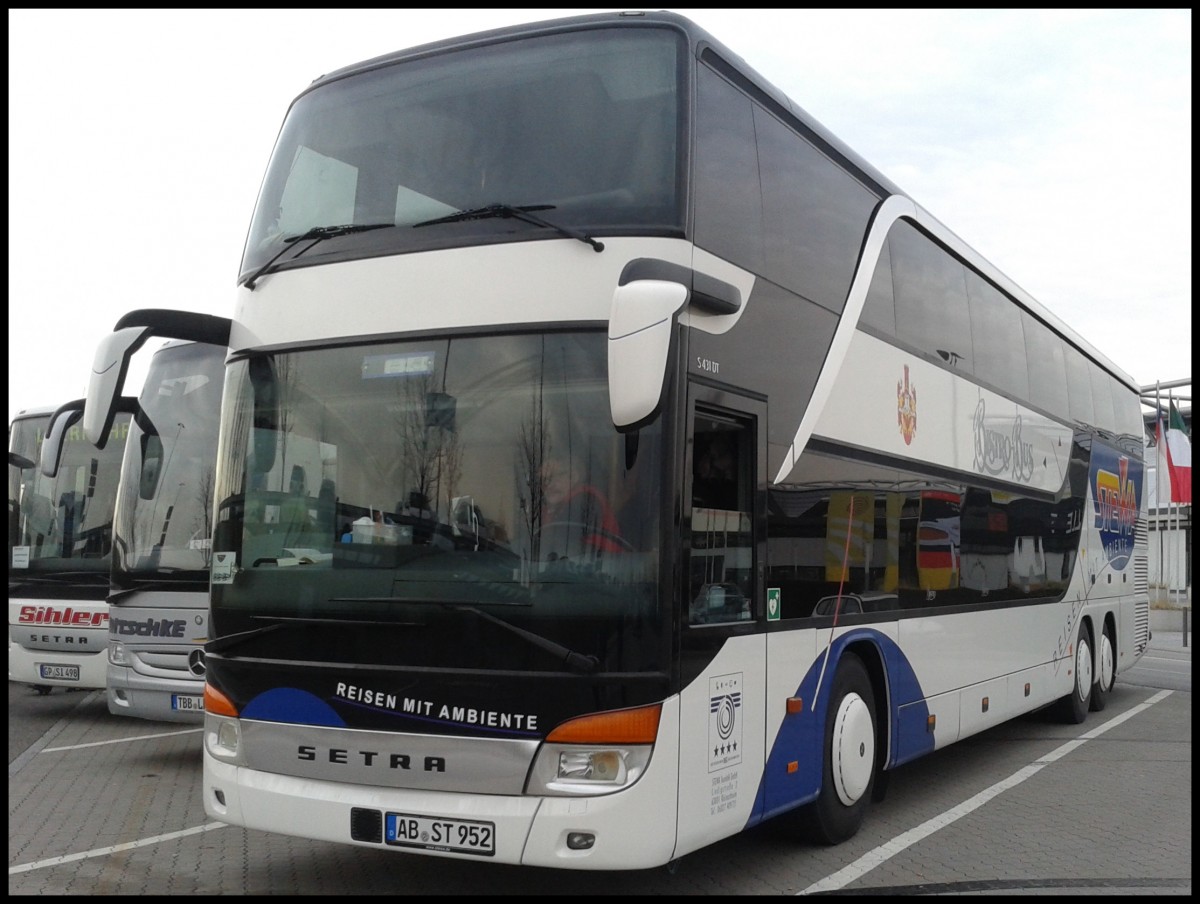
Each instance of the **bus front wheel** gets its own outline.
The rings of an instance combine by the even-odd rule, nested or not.
[[[847,652],[840,661],[834,678],[825,724],[821,789],[817,800],[797,810],[796,817],[803,834],[812,841],[832,845],[847,840],[857,832],[863,821],[872,793],[876,770],[876,713],[873,689],[865,666],[857,655]]]

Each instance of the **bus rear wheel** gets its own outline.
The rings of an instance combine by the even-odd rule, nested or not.
[[[1107,706],[1107,699],[1115,683],[1115,646],[1113,638],[1113,631],[1110,625],[1106,624],[1103,630],[1098,646],[1096,660],[1096,679],[1092,689],[1090,704],[1090,711],[1101,711]]]
[[[799,809],[795,815],[801,832],[812,841],[830,845],[837,844],[853,836],[862,824],[872,793],[876,771],[876,713],[873,689],[865,666],[857,655],[847,652],[841,659],[834,678],[825,725],[821,789],[817,800]]]
[[[1060,719],[1069,724],[1082,724],[1085,720],[1090,708],[1093,689],[1093,663],[1090,636],[1087,625],[1081,622],[1078,631],[1075,644],[1072,670],[1074,679],[1071,692],[1058,701],[1057,710]]]

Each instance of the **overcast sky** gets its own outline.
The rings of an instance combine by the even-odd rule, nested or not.
[[[1191,378],[1192,143],[1191,10],[991,11],[845,11],[676,8],[711,32],[1142,385]],[[577,8],[481,10],[9,10],[9,412],[83,397],[98,340],[130,309],[159,306],[230,316],[239,261],[259,183],[288,104],[313,78],[345,65],[417,44],[499,26],[602,10]],[[142,378],[154,339],[134,361],[132,380]]]

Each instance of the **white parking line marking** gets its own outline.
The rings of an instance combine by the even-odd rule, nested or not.
[[[42,749],[42,753],[69,751],[87,748],[167,737],[202,732],[203,728],[191,729],[138,736],[134,737],[117,739],[58,747],[49,747]]]
[[[226,827],[224,823],[214,822],[190,829],[150,837],[136,841],[115,845],[74,854],[50,858],[9,868],[9,876],[48,867],[55,866],[151,845]]]

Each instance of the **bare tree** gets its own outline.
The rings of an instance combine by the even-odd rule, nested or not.
[[[530,398],[529,414],[518,426],[518,446],[517,455],[518,481],[523,490],[521,501],[524,527],[530,539],[530,555],[532,562],[539,559],[540,534],[546,509],[545,488],[542,477],[544,465],[550,452],[550,440],[546,426],[542,387],[539,380],[535,393]]]

